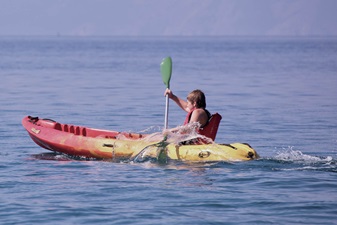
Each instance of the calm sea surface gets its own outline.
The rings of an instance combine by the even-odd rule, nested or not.
[[[68,37],[0,37],[0,224],[235,224],[337,224],[337,38],[256,38],[252,37],[210,38],[116,38],[109,37],[91,38]],[[165,87],[160,76],[160,63],[165,56],[171,56],[173,60],[171,87],[174,93],[183,98],[193,89],[202,89],[207,95],[207,108],[212,112],[218,112],[224,116],[215,142],[222,143],[247,142],[257,150],[262,158],[256,161],[232,163],[193,163],[171,162],[164,166],[153,162],[137,163],[117,163],[92,160],[78,160],[62,155],[58,155],[41,148],[31,141],[21,124],[22,117],[29,115],[50,118],[61,122],[105,129],[151,133],[162,130],[164,123],[165,99],[163,95]],[[169,110],[169,127],[182,125],[185,115],[172,101]]]

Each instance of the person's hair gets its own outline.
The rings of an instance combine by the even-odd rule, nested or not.
[[[202,91],[197,89],[198,90],[194,90],[188,94],[187,99],[189,101],[193,104],[194,103],[196,103],[196,107],[198,108],[202,108],[205,109],[206,107],[206,98],[203,92]]]

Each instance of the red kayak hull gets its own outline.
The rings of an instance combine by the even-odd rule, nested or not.
[[[112,131],[89,128],[85,127],[59,123],[48,119],[41,119],[34,117],[27,116],[22,119],[22,124],[27,131],[33,141],[38,145],[46,149],[71,155],[97,158],[104,159],[112,159],[112,151],[108,144],[106,144],[107,146],[100,145],[99,139],[105,140],[109,139],[113,140],[121,134],[125,136],[130,140],[137,140],[142,138],[146,135],[131,133],[124,133],[116,131]]]

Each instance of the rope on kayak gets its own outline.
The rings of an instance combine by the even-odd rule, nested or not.
[[[57,122],[53,120],[48,118],[43,118],[42,120],[53,122],[55,122],[55,123]]]
[[[227,146],[232,148],[232,149],[236,150],[238,149],[234,146],[230,144],[219,144],[222,145]]]

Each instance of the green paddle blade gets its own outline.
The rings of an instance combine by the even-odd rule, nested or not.
[[[164,58],[161,64],[161,72],[163,81],[167,88],[171,87],[170,86],[170,82],[172,71],[172,61],[171,57],[168,57]]]

